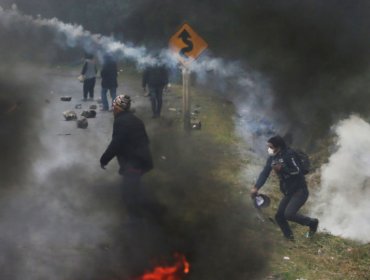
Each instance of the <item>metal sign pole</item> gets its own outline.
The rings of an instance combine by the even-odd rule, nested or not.
[[[190,92],[189,88],[190,78],[190,73],[189,69],[186,68],[188,67],[183,67],[182,71],[183,83],[183,114],[184,130],[189,132],[191,128],[190,119]]]
[[[170,38],[169,45],[173,53],[175,53],[180,61],[183,65],[182,71],[183,85],[183,113],[184,129],[190,133],[191,128],[190,99],[190,71],[188,66],[191,62],[199,57],[199,56],[208,46],[207,42],[201,37],[191,28],[189,24],[184,23],[178,31]]]

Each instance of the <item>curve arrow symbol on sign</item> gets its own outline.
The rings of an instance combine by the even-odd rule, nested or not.
[[[178,37],[182,39],[182,40],[186,45],[186,47],[182,48],[179,53],[182,56],[187,58],[189,57],[185,54],[188,52],[191,52],[193,49],[193,42],[191,41],[191,37],[187,30],[185,28],[179,35]]]

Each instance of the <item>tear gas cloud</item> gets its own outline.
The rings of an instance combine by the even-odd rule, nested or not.
[[[0,279],[93,279],[120,278],[127,279],[144,271],[152,260],[179,248],[193,256],[194,275],[224,279],[228,277],[238,279],[258,277],[265,268],[268,253],[256,247],[267,245],[255,238],[245,241],[251,221],[238,213],[236,219],[230,219],[233,213],[248,212],[246,205],[233,205],[239,209],[217,206],[220,212],[197,214],[197,222],[186,228],[182,220],[172,220],[170,229],[149,225],[134,226],[125,224],[126,216],[120,199],[119,182],[116,174],[117,166],[113,161],[108,170],[97,172],[99,158],[110,139],[112,116],[98,116],[94,122],[90,122],[88,130],[78,130],[70,128],[73,123],[63,121],[61,112],[69,108],[70,104],[58,102],[60,96],[82,91],[76,80],[77,73],[65,76],[56,68],[44,69],[42,63],[53,57],[55,44],[100,52],[111,51],[120,59],[129,58],[140,67],[154,60],[143,47],[136,48],[116,41],[112,38],[89,33],[79,26],[66,24],[56,19],[48,20],[26,16],[14,10],[0,10],[0,17],[3,57],[2,71],[12,75],[6,81],[2,80],[0,96],[4,99],[4,112],[8,112],[14,101],[21,99],[20,109],[8,115],[1,115],[1,133],[9,133],[0,140],[7,144],[7,157],[2,157],[1,164],[9,177],[2,181],[1,213],[0,226],[2,230],[0,236],[2,241],[0,259]],[[205,183],[200,173],[193,164],[192,151],[187,151],[188,158],[167,168],[175,175],[179,169],[185,172],[169,184],[185,194],[176,199],[177,205],[170,209],[176,219],[176,212],[180,217],[189,207],[183,201],[185,196],[194,211],[201,211],[214,188],[218,187],[229,190],[218,182]],[[231,75],[237,68],[220,60],[212,60],[209,65],[200,66],[195,70],[199,74],[204,67],[211,71],[215,66],[224,66],[221,75]],[[170,143],[160,138],[160,146],[172,147],[176,155],[180,155],[185,143],[169,137]],[[247,76],[236,80],[252,88],[252,83]],[[25,52],[34,56],[25,62],[19,63]],[[233,255],[233,265],[223,266],[221,264]],[[25,44],[30,33],[34,36],[32,42]],[[153,181],[151,188],[164,188]],[[192,188],[189,192],[188,178],[192,178]],[[157,135],[149,128],[154,143]],[[5,44],[10,41],[15,45],[11,48]],[[230,235],[229,230],[240,233]],[[205,185],[212,187],[205,192]],[[76,83],[71,83],[71,76]],[[240,226],[245,231],[239,232]]]
[[[369,206],[370,184],[370,172],[368,167],[370,163],[370,124],[366,121],[358,116],[353,115],[346,119],[341,121],[333,127],[334,132],[336,136],[336,150],[330,157],[328,163],[321,167],[321,180],[319,192],[314,193],[313,203],[311,211],[313,216],[318,216],[320,220],[320,228],[336,235],[366,243],[370,242],[370,238],[369,234],[370,226],[369,222],[370,216]]]
[[[272,109],[273,103],[272,91],[269,85],[268,80],[259,73],[251,70],[247,71],[237,62],[229,62],[219,58],[214,58],[205,54],[201,59],[194,61],[190,65],[190,70],[196,74],[199,84],[208,85],[213,84],[213,87],[224,92],[228,99],[234,100],[237,108],[239,117],[236,123],[239,131],[247,141],[256,145],[256,151],[260,151],[261,145],[264,145],[266,125],[277,130],[283,131],[285,129],[281,122],[274,120],[279,118],[279,112]],[[34,18],[20,13],[16,10],[0,10],[0,21],[6,26],[10,27],[17,22],[27,26],[42,27],[48,28],[55,33],[58,38],[58,43],[71,48],[77,47],[82,48],[88,52],[96,53],[102,61],[104,53],[112,53],[118,60],[127,59],[133,61],[140,70],[147,65],[158,63],[158,59],[148,50],[144,47],[137,47],[117,41],[112,37],[103,36],[99,34],[92,34],[80,25],[64,23],[55,18],[51,19]],[[160,55],[160,59],[170,68],[174,69],[178,68],[178,57],[168,50],[161,50]],[[252,141],[251,135],[259,135]]]

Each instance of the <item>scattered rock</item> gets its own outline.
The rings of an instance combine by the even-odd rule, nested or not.
[[[82,109],[82,104],[76,104],[75,107],[75,109]]]
[[[97,108],[97,105],[90,105],[89,109],[94,110],[98,109]]]
[[[59,99],[62,101],[71,101],[71,98],[73,97],[69,96],[63,96]]]
[[[81,117],[82,116],[86,118],[95,118],[96,116],[96,111],[94,110],[90,110],[88,111],[84,111],[81,113]]]
[[[86,118],[81,118],[83,119],[79,119],[77,122],[77,127],[79,128],[86,129],[88,126],[88,122]]]
[[[196,121],[191,123],[191,128],[193,129],[200,130],[201,128],[201,121]]]
[[[66,121],[75,120],[77,119],[77,116],[75,112],[73,111],[66,111],[63,113],[63,117],[64,116]]]

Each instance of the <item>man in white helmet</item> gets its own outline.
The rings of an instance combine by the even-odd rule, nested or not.
[[[140,184],[140,180],[143,174],[147,172],[153,168],[153,163],[149,145],[149,140],[143,122],[130,111],[131,101],[130,97],[126,95],[118,95],[113,101],[113,110],[114,118],[112,140],[101,157],[100,162],[102,168],[105,169],[106,165],[116,156],[120,167],[119,172],[123,177],[123,197],[129,214],[135,215],[142,201],[142,192]]]

